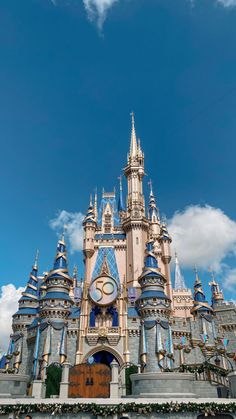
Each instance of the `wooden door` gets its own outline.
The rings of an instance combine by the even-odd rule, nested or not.
[[[111,372],[109,366],[102,364],[80,364],[75,366],[70,369],[69,378],[69,388],[68,397],[75,398],[75,397],[82,398],[109,398],[110,394],[110,390]]]

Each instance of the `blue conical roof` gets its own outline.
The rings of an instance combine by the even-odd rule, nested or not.
[[[45,279],[46,290],[46,294],[42,296],[40,300],[43,304],[40,311],[43,311],[47,305],[47,300],[51,300],[53,299],[57,300],[57,304],[61,304],[59,300],[63,300],[72,303],[72,301],[69,295],[69,289],[73,284],[73,280],[70,276],[68,270],[68,266],[66,252],[66,246],[64,237],[64,233],[57,243],[57,251],[54,262],[52,270],[48,274]]]
[[[143,271],[139,279],[139,284],[140,282],[142,292],[137,301],[138,302],[144,299],[157,298],[163,300],[170,300],[165,294],[164,289],[164,285],[166,281],[164,276],[161,273],[158,267],[158,263],[153,251],[153,241],[148,241],[146,245],[146,253],[145,262],[144,266]]]
[[[194,303],[193,307],[191,311],[192,314],[196,314],[198,312],[204,312],[213,311],[212,307],[209,305],[207,301],[204,293],[202,287],[202,283],[196,271],[196,277],[194,285]]]
[[[159,278],[161,277],[165,282],[165,279],[159,270],[157,260],[153,252],[153,241],[148,241],[146,245],[146,253],[145,262],[144,266],[143,271],[139,279],[139,281],[142,281],[142,279],[148,276]]]
[[[38,278],[37,279],[38,271],[38,251],[35,260],[35,262],[32,268],[28,282],[25,290],[22,294],[22,296],[20,299],[20,303],[21,301],[32,300],[38,300],[39,293]]]
[[[92,197],[90,197],[90,201],[88,209],[85,217],[83,223],[96,223],[95,216],[94,205],[93,207],[92,201]]]
[[[151,269],[150,268],[158,269],[157,259],[155,257],[153,253],[153,241],[152,243],[151,241],[147,243],[146,247],[146,251],[145,268]]]
[[[64,234],[63,234],[57,245],[57,251],[54,262],[53,267],[53,268],[49,273],[47,277],[47,282],[50,278],[59,277],[65,277],[63,278],[70,280],[68,281],[72,281],[72,280],[69,275],[68,270],[68,266],[66,252],[66,246],[64,236]]]
[[[149,220],[153,222],[157,222],[159,219],[159,213],[156,204],[155,198],[153,193],[152,184],[151,180],[149,181],[150,189],[149,202],[149,206],[148,210]]]

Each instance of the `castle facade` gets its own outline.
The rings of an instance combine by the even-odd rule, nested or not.
[[[126,394],[124,371],[127,366],[136,366],[141,373],[169,371],[201,365],[207,360],[222,370],[227,370],[235,355],[236,343],[235,333],[236,327],[236,309],[234,304],[224,301],[223,293],[214,278],[211,282],[212,302],[208,303],[197,271],[194,286],[194,294],[186,286],[175,254],[175,276],[174,287],[172,283],[170,265],[173,254],[171,247],[172,240],[165,222],[161,221],[151,183],[148,201],[146,203],[143,190],[144,164],[144,156],[140,142],[136,138],[133,114],[130,147],[124,172],[127,183],[127,196],[124,200],[121,179],[119,194],[103,191],[100,204],[96,195],[90,202],[88,210],[83,222],[84,236],[83,246],[84,262],[84,280],[78,280],[76,268],[71,275],[68,265],[64,233],[58,242],[56,255],[52,269],[43,277],[39,275],[37,257],[24,292],[20,298],[18,311],[13,315],[13,332],[11,336],[5,366],[6,370],[12,369],[16,373],[28,375],[30,381],[37,379],[45,379],[47,367],[52,364],[61,365],[66,362],[75,365],[90,363],[110,365],[115,360],[120,370],[120,394]]]

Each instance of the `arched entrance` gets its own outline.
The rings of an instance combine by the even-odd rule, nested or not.
[[[76,398],[76,397],[87,398],[106,398],[110,397],[110,392],[111,370],[110,365],[113,360],[116,359],[115,355],[108,351],[104,350],[100,350],[91,355],[86,358],[84,363],[76,365],[70,369],[69,378],[69,389],[68,396]]]
[[[115,359],[117,360],[113,354],[107,351],[103,350],[101,351],[99,351],[93,354],[92,357],[94,359],[94,363],[100,363],[106,365],[110,367],[111,362]]]
[[[105,345],[98,347],[90,350],[85,356],[83,359],[82,363],[85,363],[91,356],[95,357],[97,353],[98,354],[102,352],[104,353],[105,352],[109,354],[111,356],[113,356],[112,361],[114,358],[118,362],[119,366],[122,366],[124,363],[124,361],[122,357],[119,352],[115,350],[115,349]]]

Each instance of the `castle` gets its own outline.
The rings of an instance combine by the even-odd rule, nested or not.
[[[215,278],[210,282],[212,297],[211,303],[207,303],[199,274],[195,273],[194,294],[186,286],[175,254],[175,282],[173,287],[171,278],[170,263],[173,256],[171,249],[171,239],[166,223],[161,221],[151,183],[148,206],[146,204],[143,190],[144,164],[144,156],[140,142],[136,138],[134,119],[132,114],[132,123],[130,147],[124,172],[127,183],[127,197],[124,201],[121,178],[119,196],[112,192],[103,191],[101,201],[98,206],[97,197],[91,199],[88,210],[83,222],[84,236],[83,246],[84,262],[84,280],[78,280],[76,268],[71,276],[68,267],[65,238],[63,233],[58,243],[57,251],[52,269],[44,276],[39,276],[37,256],[25,289],[19,301],[18,311],[13,315],[12,333],[6,358],[4,370],[27,376],[29,382],[39,379],[45,381],[47,367],[53,364],[62,365],[66,362],[73,366],[84,365],[103,364],[109,367],[115,361],[119,369],[119,394],[125,396],[127,392],[127,383],[125,377],[125,369],[136,365],[132,388],[132,394],[151,393],[157,391],[154,381],[141,382],[135,379],[141,375],[174,371],[185,372],[197,371],[201,375],[201,369],[195,370],[207,361],[214,373],[231,370],[234,361],[236,345],[236,306],[232,303],[226,302]],[[208,393],[216,397],[216,388],[209,383]]]

